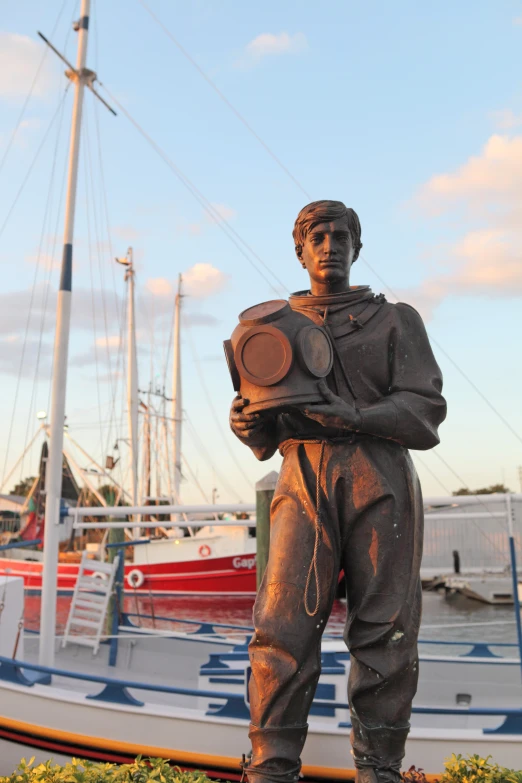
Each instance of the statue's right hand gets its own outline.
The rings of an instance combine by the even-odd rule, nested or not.
[[[238,395],[234,399],[231,406],[229,420],[230,426],[235,435],[242,440],[248,443],[252,442],[257,439],[264,431],[264,423],[260,413],[244,413],[243,410],[249,404],[249,400],[245,399]]]

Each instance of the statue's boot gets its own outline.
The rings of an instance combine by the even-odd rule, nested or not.
[[[250,783],[294,783],[298,782],[301,766],[300,755],[305,742],[308,726],[286,727],[269,727],[261,728],[251,724],[249,734],[252,746],[252,757],[250,763],[245,769]]]
[[[393,728],[389,727],[368,727],[352,714],[352,727],[351,740],[355,762],[358,772],[357,783],[401,783],[402,778],[400,772],[402,760],[404,756],[406,740],[409,732],[409,726]]]
[[[358,769],[357,774],[356,783],[401,783],[401,776],[395,770],[376,769],[368,768]]]

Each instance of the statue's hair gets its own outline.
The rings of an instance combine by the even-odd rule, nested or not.
[[[359,219],[355,211],[345,206],[343,202],[328,200],[319,200],[306,205],[299,213],[295,222],[293,232],[296,254],[300,257],[305,239],[308,233],[319,224],[345,218],[351,236],[354,249],[354,263],[357,259],[362,246],[361,239],[361,227]]]

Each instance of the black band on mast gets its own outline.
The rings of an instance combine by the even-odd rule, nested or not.
[[[63,249],[62,266],[61,270],[60,289],[62,291],[72,291],[72,243],[65,243]]]
[[[79,25],[80,29],[83,29],[88,30],[89,22],[89,16],[85,16],[80,19]]]

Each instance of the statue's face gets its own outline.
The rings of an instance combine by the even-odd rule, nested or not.
[[[300,260],[304,268],[308,271],[311,281],[323,286],[338,285],[344,281],[348,282],[350,269],[354,258],[354,250],[350,233],[344,219],[339,219],[334,221],[317,225],[307,234],[302,249]]]

